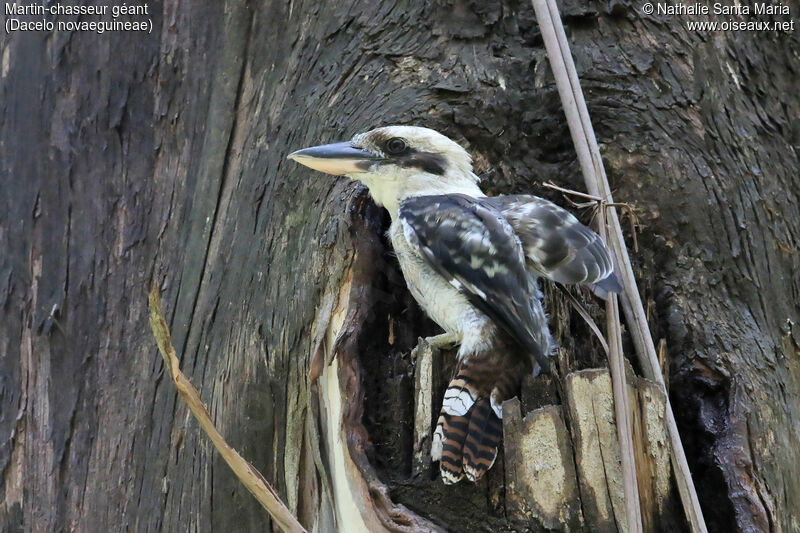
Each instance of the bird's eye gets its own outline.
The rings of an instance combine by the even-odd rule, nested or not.
[[[385,145],[385,149],[389,154],[396,155],[401,153],[405,150],[407,146],[405,141],[400,138],[396,137],[388,140]]]

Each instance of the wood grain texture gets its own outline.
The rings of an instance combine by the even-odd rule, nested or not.
[[[642,378],[636,377],[629,373],[627,378],[629,390],[632,400],[632,411],[631,415],[637,470],[637,475],[644,531],[679,531],[684,525],[680,503],[673,479],[673,468],[670,458],[670,443],[665,422],[666,401],[661,388],[653,382]]]
[[[506,464],[506,507],[518,529],[532,527],[535,523],[543,531],[574,531],[583,528],[582,512],[571,439],[568,432],[560,406],[548,406],[530,412],[523,417],[519,400],[515,398],[504,403],[504,444]]]
[[[565,377],[564,382],[567,410],[575,454],[576,469],[585,521],[592,531],[607,532],[627,531],[619,444],[617,437],[611,380],[609,371],[592,369],[571,373]]]

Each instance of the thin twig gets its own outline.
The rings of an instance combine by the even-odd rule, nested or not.
[[[577,191],[560,187],[548,181],[542,184],[544,187],[561,192],[566,200],[574,207],[578,208],[595,207],[595,211],[592,215],[591,219],[593,221],[598,209],[607,209],[613,207],[618,207],[625,210],[628,215],[631,226],[631,232],[634,248],[634,252],[638,253],[638,247],[637,232],[640,227],[639,220],[632,205],[628,203],[614,202],[608,202],[602,198]],[[577,203],[571,200],[568,196],[569,195],[592,200],[590,202],[584,203]]]
[[[598,339],[607,357],[609,356],[610,352],[608,343],[597,325],[587,311],[575,297],[563,286],[559,284],[557,287],[559,287],[569,300],[573,307],[584,320]]]
[[[632,533],[642,533],[642,526],[632,433],[629,416],[630,411],[623,357],[617,298],[616,294],[610,294],[606,301],[607,333],[610,351],[609,362],[614,399],[615,414],[623,478],[624,501],[627,530]],[[563,49],[557,36],[555,27],[561,24],[557,8],[552,0],[532,0],[550,61],[558,86],[573,141],[578,153],[585,179],[589,180],[593,165],[585,168],[584,163],[592,160],[588,156],[587,136],[582,131],[582,125],[575,96],[567,75],[566,56],[570,57],[568,49]],[[602,195],[589,188],[592,199],[611,201],[610,194]],[[604,209],[600,209],[600,233],[605,237],[606,229]],[[611,212],[612,216],[616,213],[612,208]]]
[[[613,201],[598,146],[559,13],[554,0],[532,0],[555,78],[588,192],[609,202]],[[619,263],[620,280],[624,288],[622,303],[641,367],[646,377],[664,386],[664,380],[650,333],[616,211],[613,207],[608,212],[609,243]],[[703,533],[707,531],[699,503],[666,389],[664,389],[667,401],[666,410],[667,426],[671,444],[671,455],[684,511],[693,532]]]
[[[166,367],[180,395],[187,404],[203,430],[207,434],[218,451],[237,477],[269,513],[282,530],[288,533],[308,533],[282,501],[276,492],[257,469],[238,454],[224,439],[214,425],[198,391],[180,370],[177,356],[171,341],[171,335],[162,311],[158,287],[154,282],[149,296],[150,324]]]
[[[560,187],[551,182],[544,182],[542,185],[547,188],[551,189],[567,194],[591,200],[594,202],[602,202],[603,198],[596,196],[573,190]]]

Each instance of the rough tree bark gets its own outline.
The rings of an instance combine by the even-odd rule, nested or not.
[[[262,531],[271,528],[268,517],[240,487],[176,399],[147,327],[146,295],[151,279],[159,280],[184,371],[202,393],[223,434],[274,483],[306,526],[322,531],[353,530],[340,503],[341,471],[327,438],[339,428],[330,403],[338,377],[355,397],[357,410],[345,413],[353,447],[366,449],[369,485],[349,488],[363,491],[396,519],[395,528],[446,527],[461,531],[505,531],[502,460],[484,483],[447,488],[412,474],[414,375],[409,352],[417,336],[434,332],[407,294],[382,236],[388,219],[356,186],[317,175],[284,160],[290,149],[338,139],[383,123],[414,123],[434,127],[469,146],[489,193],[531,192],[554,197],[537,185],[543,178],[579,190],[579,172],[531,6],[526,1],[346,2],[324,5],[308,0],[278,3],[231,0],[224,2],[150,1],[153,34],[19,33],[0,35],[0,522],[4,531]],[[795,531],[800,529],[800,253],[798,152],[798,33],[689,33],[680,17],[643,16],[635,2],[573,0],[561,7],[616,199],[636,203],[644,225],[635,259],[656,338],[667,340],[671,394],[710,531]],[[573,368],[603,366],[598,345],[558,297],[550,297],[555,328]],[[333,335],[345,327],[336,362],[329,366]],[[369,528],[377,518],[368,512],[360,517]],[[308,373],[325,371],[313,384]]]

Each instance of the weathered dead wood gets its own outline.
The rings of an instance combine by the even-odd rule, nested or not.
[[[522,416],[520,400],[514,398],[503,403],[504,458],[506,490],[506,510],[520,529],[531,529],[561,531],[572,531],[581,527],[583,522],[571,440],[565,424],[561,407],[553,405],[539,408]]]
[[[622,499],[620,453],[615,434],[615,418],[612,411],[612,388],[608,369],[577,371],[566,376],[564,389],[566,396],[585,521],[588,526],[599,531],[626,531],[625,516],[619,512]],[[641,511],[644,531],[674,531],[682,529],[685,525],[672,482],[672,464],[665,418],[666,399],[659,386],[651,381],[636,376],[629,370],[626,377],[630,403],[632,427]]]
[[[594,369],[570,373],[564,379],[564,388],[572,438],[585,522],[593,531],[606,532],[627,531],[619,445],[614,418],[614,402],[609,372],[605,369]]]
[[[639,491],[643,529],[647,532],[680,530],[684,524],[679,500],[672,480],[673,472],[670,449],[670,441],[666,421],[666,398],[661,387],[652,381],[633,375],[629,368],[627,375],[629,392],[631,399],[631,414]]]
[[[565,423],[562,407],[558,406],[557,388],[552,376],[526,377],[523,381],[520,399],[514,398],[504,404],[504,452],[494,469],[503,469],[505,481],[505,509],[510,522],[519,531],[559,530],[571,531],[585,526],[597,531],[627,531],[623,510],[622,473],[610,374],[606,368],[569,373],[565,378],[563,390],[569,414],[570,431]],[[648,531],[673,531],[681,529],[684,525],[671,480],[672,470],[665,420],[666,399],[654,382],[637,377],[629,367],[626,372],[627,391],[631,399],[629,415],[633,433],[638,488],[642,497],[639,503],[644,529]],[[441,366],[440,354],[421,338],[413,351],[416,363],[415,475],[430,475],[429,437],[434,417],[432,394],[437,390],[431,373]]]
[[[437,392],[435,385],[437,378],[436,374],[441,368],[441,352],[432,346],[420,337],[418,344],[410,354],[415,363],[415,407],[414,430],[414,471],[415,475],[430,473],[431,461],[430,451],[432,436],[433,425],[438,415],[434,409],[434,396]]]
[[[364,407],[364,389],[361,377],[360,359],[363,339],[360,335],[372,318],[372,310],[362,302],[374,301],[376,288],[374,284],[381,248],[378,244],[379,234],[371,225],[375,218],[355,216],[351,219],[351,230],[359,235],[351,252],[350,264],[328,325],[323,346],[325,363],[319,381],[319,409],[323,416],[323,435],[326,441],[337,529],[341,531],[364,532],[370,533],[384,531],[401,533],[441,531],[439,527],[391,500],[387,486],[379,477],[367,457],[366,450],[370,444],[369,435],[362,422]],[[370,209],[363,194],[354,199],[353,214],[360,214],[363,209]]]

